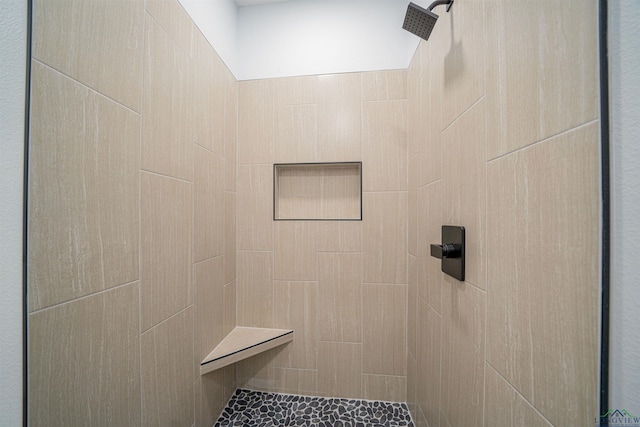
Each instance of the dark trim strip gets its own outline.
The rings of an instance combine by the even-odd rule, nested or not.
[[[28,426],[28,412],[29,408],[28,395],[28,315],[27,274],[27,252],[28,191],[29,154],[30,120],[31,80],[32,39],[33,9],[33,0],[27,0],[27,14],[26,53],[25,57],[26,65],[25,98],[24,143],[23,186],[23,239],[22,272],[23,298],[22,302],[23,312],[23,426]]]
[[[605,414],[609,409],[609,339],[610,287],[610,249],[611,245],[610,226],[610,140],[608,70],[608,45],[607,39],[608,21],[607,0],[599,0],[599,58],[600,80],[601,166],[602,210],[602,227],[601,304],[601,337],[600,360],[600,414]],[[608,426],[608,419],[601,419],[601,426]]]

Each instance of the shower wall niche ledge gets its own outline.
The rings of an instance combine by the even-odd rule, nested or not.
[[[274,220],[326,220],[357,221],[362,220],[362,162],[335,162],[333,163],[298,163],[274,164]]]

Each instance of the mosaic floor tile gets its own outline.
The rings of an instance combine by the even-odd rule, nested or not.
[[[414,427],[406,403],[397,403],[337,398],[326,398],[270,393],[238,389],[231,398],[218,419],[214,427],[226,427],[253,426],[257,427],[278,426],[348,427]]]

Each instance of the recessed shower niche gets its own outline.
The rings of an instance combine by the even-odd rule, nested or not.
[[[362,162],[337,162],[335,163],[304,163],[274,164],[274,220],[346,220],[355,221],[362,220]]]

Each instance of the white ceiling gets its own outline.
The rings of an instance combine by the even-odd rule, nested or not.
[[[264,4],[275,3],[279,2],[290,1],[291,0],[234,0],[238,7],[247,6],[260,5]]]

